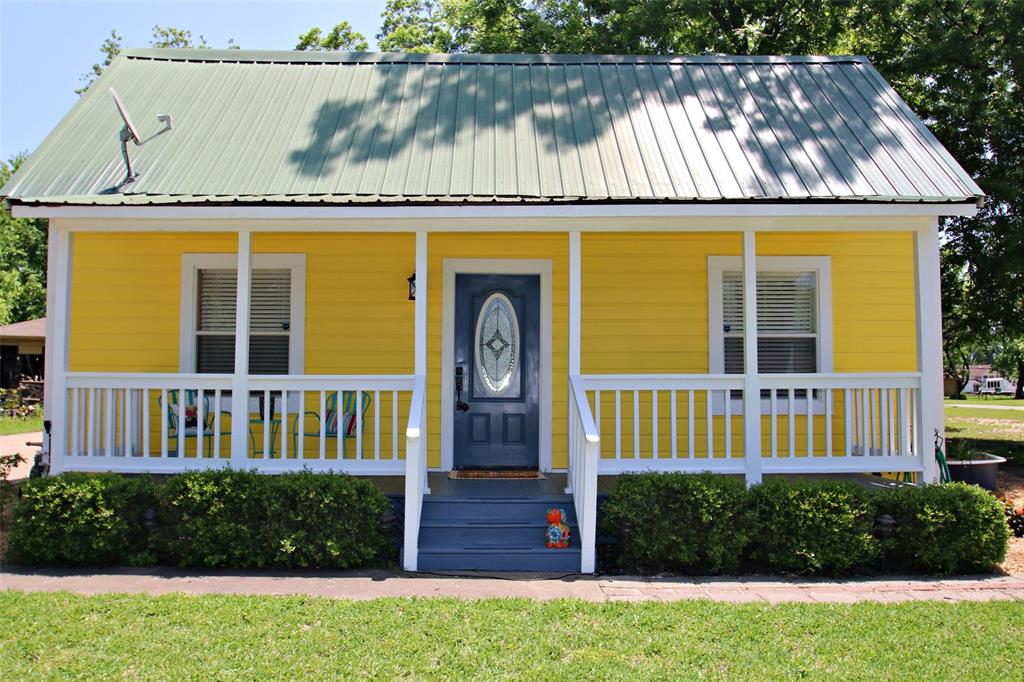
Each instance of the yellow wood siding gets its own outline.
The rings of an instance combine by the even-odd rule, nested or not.
[[[708,371],[708,255],[741,255],[741,239],[737,233],[595,233],[582,235],[582,373],[699,373]],[[913,237],[911,233],[760,233],[757,238],[758,255],[830,256],[832,277],[833,365],[836,372],[914,371],[916,367],[915,303]]]
[[[415,269],[415,235],[409,234],[255,233],[253,237],[253,253],[301,253],[306,255],[305,373],[310,374],[409,374],[413,373],[414,323],[414,303],[408,300],[408,277]]]
[[[440,385],[441,355],[443,262],[446,258],[546,259],[552,262],[552,459],[554,468],[566,467],[566,419],[568,331],[568,234],[562,233],[485,234],[481,233],[434,233],[429,236],[428,245],[429,271],[428,306],[428,417],[430,426],[428,460],[431,466],[440,466],[440,439],[439,435],[441,389]]]
[[[586,233],[582,235],[582,373],[700,373],[708,371],[707,256],[741,254],[740,233]],[[182,253],[235,253],[236,233],[155,233],[77,233],[73,241],[70,364],[72,371],[178,372]],[[414,234],[298,233],[254,233],[254,253],[305,253],[305,373],[312,374],[412,374],[413,367],[414,304],[407,300],[407,277],[415,268]],[[916,370],[913,233],[760,233],[757,239],[759,255],[822,255],[831,257],[834,370],[840,372]],[[441,350],[443,261],[447,258],[545,259],[552,261],[552,455],[555,468],[566,466],[566,387],[568,332],[568,236],[564,233],[433,233],[429,236],[428,365],[429,465],[440,465]],[[613,395],[605,394],[602,408],[603,456],[614,456]],[[667,391],[659,395],[659,450],[663,457],[670,451]],[[623,395],[622,453],[632,456],[632,393]],[[706,427],[703,395],[695,400],[695,446],[704,453]],[[390,453],[390,395],[381,394],[382,452]],[[681,452],[687,444],[684,395],[680,395],[678,440]],[[742,455],[742,421],[733,417],[733,456]],[[640,400],[642,433],[651,428],[650,394]],[[724,453],[721,417],[716,420],[716,455]],[[815,421],[815,439],[820,450],[824,443],[823,417]],[[797,419],[797,451],[804,447],[803,419]],[[787,420],[780,419],[780,445],[786,445]],[[837,412],[835,448],[841,447],[841,418]],[[309,395],[305,407],[315,410],[318,396]],[[400,415],[408,414],[407,397],[402,396]],[[316,446],[313,438],[307,442],[307,457]],[[373,424],[372,412],[367,414],[368,435]],[[373,445],[367,436],[363,452]]]
[[[73,237],[69,365],[72,371],[145,372],[178,372],[182,253],[235,253],[237,248],[237,235],[222,233],[167,233],[77,233]]]
[[[708,255],[741,255],[741,236],[737,233],[589,233],[582,236],[582,277],[581,369],[584,374],[647,373],[708,373]],[[778,233],[758,233],[757,253],[763,256],[830,256],[832,285],[833,369],[837,372],[915,371],[916,367],[916,337],[913,235],[909,232],[891,233],[840,232],[834,233]],[[607,392],[602,395],[602,457],[615,457],[614,394]],[[621,395],[621,449],[623,457],[633,457],[633,396],[631,392]],[[650,393],[643,393],[639,401],[642,456],[651,456],[652,407]],[[669,456],[670,446],[669,392],[659,393],[659,456]],[[695,453],[706,457],[706,404],[703,393],[695,394]],[[688,446],[685,393],[679,395],[677,408],[680,421],[677,432],[680,452]],[[731,429],[733,457],[742,456],[742,420],[734,416]],[[724,454],[724,422],[720,415],[714,422],[716,457]],[[820,453],[825,448],[824,417],[815,417],[814,445]],[[794,431],[798,455],[805,449],[806,429],[802,416],[797,418]],[[788,418],[778,419],[780,453],[788,449]],[[837,412],[833,420],[835,452],[842,447],[842,416]],[[767,451],[771,419],[763,418],[763,443]]]

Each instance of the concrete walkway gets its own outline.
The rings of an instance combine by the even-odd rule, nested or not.
[[[1024,411],[1024,404],[1004,405],[981,404],[976,402],[962,401],[964,402],[946,402],[943,404],[947,407],[966,409],[1006,410],[1013,411]]]
[[[626,576],[602,578],[535,574],[492,574],[483,576],[387,573],[241,573],[201,574],[162,568],[89,574],[60,571],[41,572],[11,571],[0,573],[0,588],[23,591],[68,591],[83,594],[122,593],[164,594],[169,593],[208,594],[301,595],[360,600],[382,597],[454,597],[468,599],[500,597],[518,597],[542,600],[572,598],[595,602],[630,601],[670,601],[702,599],[730,602],[820,602],[849,603],[861,601],[896,602],[917,600],[958,601],[1024,600],[1024,575],[937,579],[901,577],[883,580],[834,580],[774,579],[764,577],[669,579]]]
[[[29,432],[3,436],[0,436],[0,455],[9,455],[19,453],[24,457],[25,461],[13,470],[8,478],[12,481],[23,479],[27,479],[31,470],[38,447],[28,446],[26,442],[42,442],[43,432]]]

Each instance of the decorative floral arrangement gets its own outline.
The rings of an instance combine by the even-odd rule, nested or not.
[[[1013,500],[1007,496],[1001,496],[999,501],[1005,513],[1007,522],[1014,536],[1019,538],[1024,537],[1024,506],[1019,506],[1015,505]]]
[[[556,508],[551,508],[546,512],[546,517],[549,525],[545,533],[545,546],[548,548],[568,548],[570,539],[570,529],[565,523],[566,516],[564,510]]]

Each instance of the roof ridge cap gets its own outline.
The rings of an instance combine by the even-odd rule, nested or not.
[[[126,48],[120,53],[128,60],[174,61],[216,63],[278,63],[301,64],[343,63],[476,64],[573,64],[662,63],[695,64],[708,63],[731,64],[758,63],[868,63],[867,57],[854,55],[665,55],[661,54],[641,55],[546,53],[408,53],[386,52],[332,52],[273,50],[149,48]]]

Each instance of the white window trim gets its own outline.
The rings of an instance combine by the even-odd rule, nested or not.
[[[182,255],[179,352],[179,371],[183,373],[196,373],[195,345],[198,281],[199,271],[206,269],[237,269],[237,255],[233,253],[206,254],[187,253]],[[305,254],[252,254],[252,269],[289,269],[291,273],[290,282],[291,291],[290,306],[289,375],[304,374],[305,268]]]
[[[817,315],[817,363],[818,373],[831,373],[833,369],[832,291],[831,280],[831,256],[757,256],[756,261],[758,272],[812,272],[816,273],[817,293],[816,307]],[[709,371],[713,374],[724,374],[723,287],[723,276],[726,271],[742,271],[742,258],[738,256],[708,256],[709,350]],[[766,398],[761,398],[761,414],[770,414],[770,401]],[[794,399],[795,409],[806,410],[806,399]],[[776,395],[778,408],[787,407],[785,395]],[[824,412],[823,400],[815,400],[814,413]],[[714,410],[716,414],[725,413],[720,399],[715,401]],[[734,399],[731,408],[742,411],[742,399]]]

